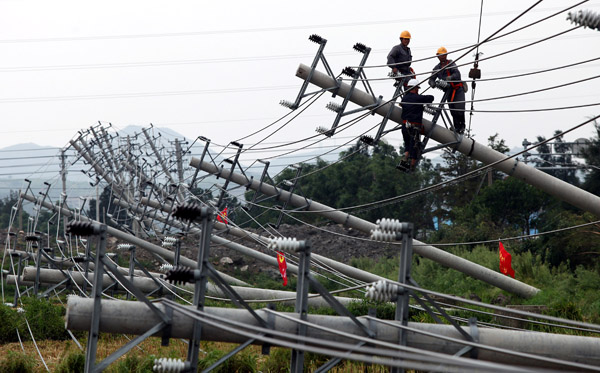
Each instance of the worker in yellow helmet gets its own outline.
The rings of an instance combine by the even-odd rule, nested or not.
[[[439,63],[433,69],[433,73],[429,80],[429,84],[433,89],[436,85],[436,80],[443,80],[448,82],[447,90],[452,90],[448,98],[449,106],[453,120],[454,130],[460,134],[464,133],[465,127],[465,101],[466,83],[461,82],[461,75],[455,63],[451,60],[447,58],[448,50],[444,47],[440,47],[436,53]]]
[[[412,60],[411,50],[408,46],[411,40],[411,34],[407,31],[402,31],[400,35],[400,43],[392,48],[387,57],[387,64],[392,70],[392,75],[401,75],[400,82],[402,82],[405,88],[407,83],[414,75],[414,71],[410,67]]]

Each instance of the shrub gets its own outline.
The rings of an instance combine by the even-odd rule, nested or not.
[[[23,353],[9,351],[5,359],[0,362],[0,371],[4,373],[26,373],[33,372],[36,364],[34,358]]]
[[[35,339],[40,339],[63,340],[69,338],[68,334],[65,328],[63,316],[64,308],[52,304],[48,301],[44,299],[30,298],[22,298],[25,311],[24,315],[28,322]],[[26,326],[22,324],[22,335],[30,336]]]
[[[56,368],[55,373],[74,373],[83,372],[85,365],[85,355],[81,352],[75,351],[68,354],[60,363]]]
[[[153,372],[153,364],[155,356],[150,356],[142,357],[137,354],[127,354],[124,359],[119,360],[119,361],[111,366],[110,372],[119,373],[128,373],[132,372],[139,373]]]
[[[18,341],[17,329],[19,324],[19,320],[18,315],[15,310],[1,303],[0,308],[0,343],[5,343],[14,342]]]

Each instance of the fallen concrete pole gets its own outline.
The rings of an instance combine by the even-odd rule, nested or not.
[[[596,366],[600,366],[600,338],[585,337],[525,331],[515,331],[486,328],[478,328],[479,343],[489,346]],[[141,335],[160,322],[156,315],[141,302],[103,300],[100,318],[100,332]],[[66,329],[84,331],[89,329],[93,304],[93,300],[77,297],[69,297],[66,316]],[[407,335],[407,345],[411,347],[453,355],[464,346],[452,341],[445,341],[408,330]],[[339,316],[309,315],[307,320],[314,324],[356,335],[364,336],[363,332],[348,318]],[[556,369],[556,365],[538,361],[528,360],[480,348],[478,352],[478,359],[503,363],[509,362],[514,365],[532,365],[536,367],[548,367]],[[206,340],[233,343],[243,343],[247,341],[246,337],[221,330],[212,323],[202,324],[202,339]],[[210,314],[249,325],[258,326],[257,321],[245,310],[206,307],[205,311]],[[175,338],[191,338],[192,319],[176,311],[174,311],[170,337]],[[418,323],[408,322],[409,327],[423,331],[464,340],[461,334],[451,325]],[[379,323],[375,323],[377,340],[398,343],[398,329]],[[324,340],[348,343],[356,343],[347,337],[308,327],[307,336]],[[295,335],[297,328],[297,323],[276,316],[273,328],[274,330]],[[257,314],[267,320],[268,313],[262,310],[256,310]],[[154,303],[158,308],[164,311],[166,306],[160,303]],[[298,314],[286,313],[284,315],[297,319]],[[368,325],[368,320],[360,319],[363,324]],[[464,331],[471,333],[467,326]],[[386,320],[395,324],[399,322]],[[188,305],[189,311],[194,308]]]
[[[600,217],[600,197],[588,192],[539,170],[520,162],[515,158],[510,159],[505,155],[478,143],[470,138],[463,137],[459,145],[452,148],[466,155],[485,164],[491,164],[499,161],[506,160],[496,164],[492,167],[539,189],[576,207]],[[424,119],[423,124],[425,128],[425,133],[430,133],[430,138],[442,144],[446,144],[456,141],[454,133],[446,128],[433,124],[428,120]],[[338,82],[328,75],[318,71],[314,71],[309,82],[323,88],[334,87]],[[349,100],[358,105],[363,107],[375,104],[375,99],[370,94],[355,88]],[[308,78],[311,68],[306,65],[302,64],[297,69],[296,76],[304,80]],[[400,124],[402,109],[395,104],[389,119]],[[350,90],[350,85],[341,82],[336,94],[341,97],[346,97]],[[385,116],[388,112],[392,103],[387,103],[373,110],[380,115]]]
[[[107,234],[108,234],[116,238],[127,242],[145,250],[147,250],[163,257],[169,260],[173,261],[174,257],[174,253],[166,249],[148,242],[144,240],[110,226],[107,226]],[[42,206],[47,209],[57,212],[66,217],[71,217],[74,215],[70,210],[54,205],[48,201],[43,201]],[[231,284],[240,285],[248,285],[248,284],[224,273],[220,272],[219,273],[224,280]],[[195,268],[197,267],[197,262],[183,256],[180,256],[180,264],[190,267]],[[23,193],[20,193],[22,198],[34,203],[39,204],[41,201],[34,196]],[[79,219],[83,221],[94,221],[83,216],[79,216]]]
[[[434,247],[413,239],[413,251],[418,254],[450,268],[452,268],[502,289],[519,295],[526,298],[530,298],[540,290],[512,278]],[[270,196],[275,196],[280,201],[288,201],[293,206],[297,207],[306,206],[307,200],[303,197],[281,189],[277,189],[273,186],[253,179],[249,179],[244,175],[237,173],[232,173],[228,170],[208,162],[201,161],[197,158],[193,157],[191,161],[191,166],[226,179],[238,184]],[[351,227],[368,234],[377,227],[377,225],[314,201],[309,200],[308,211],[312,211],[340,224]]]
[[[66,269],[74,267],[78,265],[82,267],[84,265],[81,263],[76,263],[71,259],[60,259],[60,257],[55,257],[52,262],[45,256],[41,256],[41,263],[52,263],[52,267],[60,269]],[[22,258],[27,257],[33,259],[35,258],[35,254],[29,253],[24,251],[16,250],[10,250],[9,253],[15,253],[20,254]],[[116,266],[119,271],[125,275],[129,275],[129,269],[125,267],[120,266]],[[134,271],[134,275],[143,277],[147,277],[145,273],[141,270],[135,269]],[[88,270],[93,270],[95,267],[95,262],[88,262]],[[154,276],[161,275],[156,273],[150,273]]]
[[[70,277],[59,270],[40,268],[40,282],[57,284],[66,279],[71,278],[75,283],[81,286],[86,282],[84,273],[76,271],[70,271],[69,273]],[[127,278],[140,290],[145,293],[151,292],[157,289],[158,285],[151,279],[147,277],[137,277]],[[21,277],[24,281],[35,281],[37,269],[36,267],[24,267]],[[110,276],[105,274],[102,280],[102,287],[107,287],[116,283]],[[87,283],[92,284],[94,280],[94,272],[88,272],[87,277]],[[166,283],[165,286],[169,287]]]
[[[296,293],[291,291],[287,291],[255,288],[231,286],[241,298],[247,301],[263,301],[266,303],[273,301],[280,301],[284,304],[292,305],[295,303]],[[69,277],[59,270],[41,268],[39,281],[44,284],[58,284]],[[127,277],[139,289],[145,293],[149,293],[157,289],[157,284],[151,279],[147,277],[133,277],[133,280]],[[36,277],[36,267],[26,267],[19,279],[21,285],[33,285]],[[222,298],[229,299],[229,296],[225,293],[216,285],[211,283],[207,283],[207,295]],[[331,307],[319,294],[309,294],[309,306],[316,307]],[[158,281],[172,291],[181,293],[181,290],[193,293],[194,289],[193,285],[188,284],[176,287],[164,281]],[[73,282],[80,286],[86,283],[84,274],[77,271],[71,271],[69,273]],[[360,302],[360,299],[345,297],[334,297],[341,303],[346,306],[353,302]],[[108,275],[103,275],[103,287],[108,287],[116,282]],[[88,285],[93,283],[94,277],[93,272],[88,272],[87,281]],[[7,275],[7,284],[13,284],[16,279],[14,275]]]

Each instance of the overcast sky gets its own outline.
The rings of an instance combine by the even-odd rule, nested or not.
[[[413,36],[410,46],[415,60],[433,56],[439,46],[445,45],[450,52],[477,42],[480,0],[391,2],[337,1],[239,1],[217,2],[191,1],[42,1],[0,0],[0,148],[26,142],[62,147],[81,130],[102,121],[119,129],[131,125],[167,127],[192,139],[202,135],[222,145],[252,133],[290,112],[278,103],[283,99],[294,101],[302,82],[294,76],[299,63],[310,64],[318,46],[307,39],[315,32],[328,40],[324,53],[336,75],[346,66],[358,65],[362,56],[351,48],[358,41],[373,49],[366,65],[382,65],[402,30],[409,30]],[[600,32],[581,28],[513,53],[481,61],[482,78],[496,78],[561,66],[600,57]],[[477,142],[486,143],[489,136],[497,133],[512,147],[519,146],[524,138],[551,137],[556,129],[565,130],[600,112],[600,105],[577,109],[512,113],[475,113],[471,126]],[[567,87],[536,94],[476,103],[475,110],[536,110],[600,102],[599,78]],[[599,60],[569,68],[527,77],[479,82],[474,99],[485,99],[542,89],[599,75]],[[265,142],[270,144],[289,142],[314,136],[317,126],[330,127],[335,115],[324,107],[330,101],[341,101],[324,96],[299,117]],[[484,59],[573,28],[565,14],[480,47]],[[482,41],[535,2],[519,0],[483,1]],[[577,3],[573,1],[545,0],[506,30],[513,30]],[[370,117],[320,145],[342,144],[377,124],[377,117]],[[395,89],[390,81],[372,81],[375,93],[389,99]],[[431,59],[412,64],[417,73],[431,70],[437,60]],[[388,67],[368,68],[367,78],[386,78]],[[594,135],[592,125],[567,136],[567,141]],[[276,126],[241,141],[248,147],[274,130]],[[594,0],[574,8],[600,11],[600,1]],[[387,139],[396,146],[400,143],[401,135],[393,132]],[[466,79],[469,66],[459,68]],[[462,60],[473,61],[472,53]]]

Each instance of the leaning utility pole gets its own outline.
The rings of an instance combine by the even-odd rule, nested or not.
[[[423,119],[424,132],[430,134],[430,138],[442,144],[460,142],[452,147],[465,155],[488,165],[499,161],[503,161],[495,164],[492,167],[529,184],[576,207],[600,216],[600,197],[583,190],[523,163],[516,158],[509,158],[503,154],[478,143],[472,139],[460,135],[456,138],[454,132],[440,126],[432,124],[429,120]],[[335,91],[338,96],[346,97],[350,89],[350,85],[337,81],[328,75],[315,70],[310,77],[310,82],[322,88],[338,87]],[[374,113],[384,116],[391,110],[390,120],[401,124],[401,117],[402,109],[396,105],[392,107],[393,103],[387,103],[372,109]],[[377,104],[373,96],[355,88],[348,99],[361,107]],[[301,64],[297,70],[296,77],[306,80],[311,72],[311,67]]]
[[[279,201],[288,201],[290,205],[297,207],[306,207],[307,211],[312,211],[340,224],[351,227],[367,234],[376,229],[377,225],[317,202],[308,200],[303,197],[275,187],[259,180],[249,179],[244,175],[238,173],[234,173],[229,170],[193,157],[190,164],[191,166],[248,188],[269,196],[273,196]],[[495,286],[526,298],[530,298],[537,293],[538,289],[497,272],[454,255],[447,252],[413,239],[413,251],[418,254]]]
[[[161,256],[172,261],[174,257],[174,253],[157,245],[151,243],[132,235],[112,227],[108,226],[106,228],[106,233],[114,237]],[[69,217],[73,217],[73,212],[69,210],[53,204],[47,201],[40,201],[37,197],[21,192],[20,197],[36,204],[40,203],[40,206],[55,212],[59,212],[64,216]],[[219,272],[219,275],[225,279],[229,284],[244,285],[248,285],[248,284],[224,273]],[[182,256],[180,259],[180,263],[186,266],[191,267],[196,266],[196,262],[188,258]],[[94,221],[83,216],[79,216],[79,220],[84,221]]]

